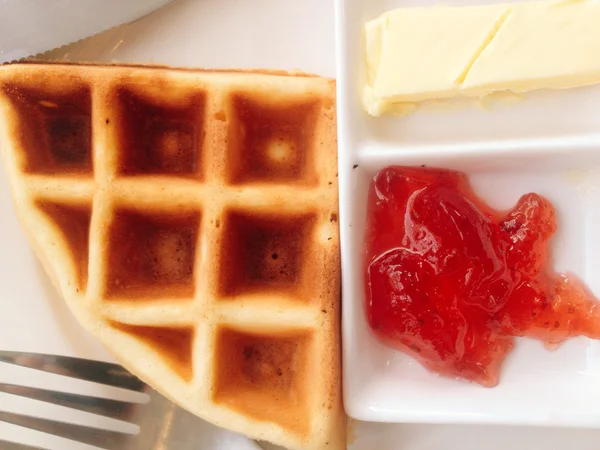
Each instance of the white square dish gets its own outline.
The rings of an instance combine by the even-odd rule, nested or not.
[[[336,0],[340,216],[342,246],[344,394],[347,414],[359,420],[397,422],[527,424],[600,428],[600,342],[582,338],[571,339],[555,351],[547,351],[539,341],[517,338],[516,347],[504,363],[498,387],[490,388],[437,376],[428,372],[410,357],[385,346],[373,337],[367,325],[364,308],[362,263],[367,192],[371,178],[379,170],[389,165],[428,166],[462,171],[468,175],[476,193],[494,208],[509,208],[526,192],[537,192],[550,200],[556,208],[558,230],[551,242],[555,270],[577,274],[596,296],[600,296],[600,215],[600,86],[567,91],[531,93],[518,103],[495,104],[487,111],[472,106],[440,111],[423,111],[404,118],[392,117],[374,118],[367,115],[360,104],[365,75],[363,35],[363,23],[394,7],[437,4],[434,0]],[[450,0],[451,5],[485,3],[477,0],[462,2]]]

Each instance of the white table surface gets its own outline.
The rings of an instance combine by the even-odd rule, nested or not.
[[[333,5],[330,0],[179,0],[173,4],[138,21],[55,51],[48,55],[55,59],[156,63],[180,66],[276,68],[301,70],[331,77],[335,76]],[[0,170],[0,287],[0,348],[53,353],[109,360],[108,355],[73,319],[63,302],[53,290],[31,252],[15,218],[4,173]],[[575,450],[597,450],[600,446],[600,431],[544,428],[399,424],[375,424],[352,422],[350,450],[397,450],[549,450],[567,448]],[[0,439],[19,439],[30,444],[45,445],[52,449],[63,450],[82,448],[37,433],[0,423]],[[74,388],[53,377],[39,376],[0,364],[0,382],[25,381],[29,384],[55,388]],[[198,444],[198,449],[226,449],[239,450],[249,448],[240,437],[207,429],[207,440]],[[35,402],[20,401],[6,395],[0,395],[0,410],[23,411],[44,414],[48,410]],[[77,390],[88,392],[88,388],[77,386]]]

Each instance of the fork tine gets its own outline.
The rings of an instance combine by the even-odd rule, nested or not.
[[[116,364],[70,357],[32,353],[5,351],[0,351],[0,362],[12,364],[65,376],[131,390],[138,391],[143,391],[146,386],[144,383],[121,366]]]
[[[0,411],[0,421],[19,426],[36,430],[45,433],[105,449],[115,450],[129,448],[130,443],[135,439],[136,435],[123,433],[116,431],[106,430],[80,425],[54,421],[47,419]]]
[[[135,402],[128,402],[103,398],[49,390],[38,388],[34,388],[4,383],[0,383],[0,392],[54,404],[82,411],[100,415],[120,420],[129,420],[132,415],[132,407],[139,404]]]
[[[39,447],[35,447],[23,444],[8,441],[0,440],[0,448],[3,450],[44,450],[43,448]]]

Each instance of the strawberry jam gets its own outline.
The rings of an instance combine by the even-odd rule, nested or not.
[[[369,192],[366,237],[365,293],[368,321],[373,331],[382,341],[411,355],[429,369],[440,374],[465,379],[489,386],[497,385],[501,363],[513,347],[515,336],[528,336],[555,345],[572,336],[582,335],[600,339],[600,304],[575,277],[555,273],[548,262],[548,243],[556,229],[555,212],[551,202],[534,193],[524,194],[509,212],[494,211],[474,194],[465,176],[457,172],[428,169],[389,167],[379,172],[372,181]]]

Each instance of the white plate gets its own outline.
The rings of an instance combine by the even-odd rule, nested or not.
[[[401,6],[434,4],[434,0],[336,0],[338,81],[338,112],[343,290],[344,393],[347,412],[353,417],[363,420],[397,422],[478,423],[600,427],[600,344],[585,338],[572,339],[555,352],[546,351],[539,341],[519,339],[516,348],[504,364],[499,386],[490,388],[434,376],[409,357],[384,346],[370,334],[364,315],[362,263],[366,200],[369,182],[376,171],[390,164],[423,165],[460,170],[469,175],[477,193],[494,207],[507,208],[515,204],[520,195],[533,191],[546,196],[557,208],[558,231],[552,242],[556,269],[573,272],[584,280],[596,295],[600,295],[600,171],[600,87],[560,92],[542,92],[530,95],[519,103],[495,104],[489,112],[472,106],[443,111],[422,111],[405,118],[371,118],[363,112],[360,101],[364,77],[363,24],[384,11]],[[462,4],[452,0],[447,4]]]
[[[102,61],[130,61],[216,67],[270,67],[297,68],[327,76],[334,76],[333,4],[320,0],[179,0],[176,4],[147,18],[53,53],[53,57]],[[0,348],[46,352],[98,359],[110,359],[100,347],[74,320],[64,304],[48,283],[16,221],[2,167],[0,169]],[[557,449],[569,446],[578,450],[596,450],[600,439],[600,432],[593,430],[548,430],[532,428],[375,424],[362,422],[353,426],[351,450],[440,450],[506,450]],[[0,364],[0,382],[23,382],[55,389],[66,389],[89,394],[101,394],[103,390],[53,377],[42,377]],[[38,433],[0,423],[0,439],[13,439],[54,450],[75,450],[83,447]],[[239,436],[207,427],[206,436],[197,446],[197,450],[244,450],[252,448],[249,442]],[[45,417],[65,418],[65,411],[44,407],[40,404],[0,395],[0,410],[25,411]],[[99,425],[88,417],[82,419],[85,423]]]

